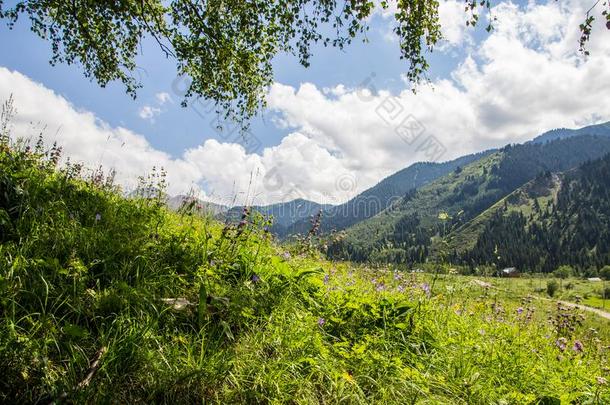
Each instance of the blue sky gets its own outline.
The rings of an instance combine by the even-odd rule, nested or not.
[[[610,48],[602,21],[595,26],[589,60],[577,55],[578,25],[591,1],[577,0],[526,2],[495,1],[494,15],[500,18],[492,35],[466,28],[462,0],[441,0],[441,20],[447,40],[430,56],[432,84],[413,94],[401,77],[407,68],[399,58],[398,44],[391,37],[391,19],[378,13],[371,21],[368,44],[357,41],[342,52],[332,48],[317,47],[310,67],[304,70],[291,55],[279,55],[275,61],[275,82],[268,94],[269,114],[253,121],[252,132],[263,144],[254,154],[231,139],[221,139],[211,126],[212,116],[202,117],[192,108],[180,108],[180,99],[171,88],[176,77],[174,61],[165,58],[153,41],[144,41],[136,72],[143,85],[134,101],[119,83],[103,88],[85,78],[78,66],[49,65],[50,45],[31,33],[25,18],[11,31],[0,25],[0,38],[5,47],[0,55],[0,97],[13,93],[20,116],[15,126],[23,133],[35,133],[26,125],[33,120],[47,126],[48,140],[58,140],[73,158],[92,166],[99,164],[116,167],[126,188],[141,174],[155,164],[168,168],[174,195],[192,188],[203,197],[222,202],[236,195],[255,203],[277,202],[300,197],[328,203],[339,203],[375,184],[384,177],[419,160],[444,160],[488,148],[529,139],[542,131],[562,126],[575,127],[608,120],[610,73]],[[376,94],[362,94],[361,83],[372,76]],[[389,123],[386,116],[393,104],[402,114],[399,121]],[[280,186],[269,187],[271,177],[281,173]],[[423,145],[436,144],[432,154]]]
[[[12,31],[4,25],[0,26],[0,39],[5,46],[0,58],[0,65],[20,72],[62,95],[76,106],[96,113],[98,117],[114,126],[125,126],[144,135],[154,146],[179,157],[185,148],[193,147],[217,135],[207,126],[212,117],[206,120],[191,109],[179,107],[180,97],[173,94],[172,83],[176,78],[175,61],[166,58],[153,40],[145,40],[138,63],[141,68],[135,73],[143,85],[136,100],[127,95],[121,83],[114,83],[103,89],[83,76],[79,67],[63,65],[52,66],[48,63],[51,53],[50,44],[29,32],[29,22],[23,17]],[[342,52],[334,48],[316,47],[310,68],[303,68],[295,57],[285,54],[278,55],[274,63],[276,82],[297,87],[304,82],[311,82],[320,87],[331,87],[341,83],[355,88],[373,73],[378,87],[399,91],[404,85],[399,76],[406,71],[405,63],[399,60],[399,50],[396,42],[387,41],[388,22],[379,15],[372,19],[368,43],[357,40]],[[252,131],[266,146],[278,144],[287,131],[278,128],[267,120],[255,119]],[[447,77],[460,60],[454,55],[446,53],[432,53],[430,77]],[[154,122],[138,117],[139,109],[146,105],[155,105],[155,94],[166,92],[172,96],[174,104],[164,105],[163,112],[154,117]]]

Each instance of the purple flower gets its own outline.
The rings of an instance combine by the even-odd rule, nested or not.
[[[398,281],[402,279],[402,275],[400,273],[396,272],[394,274],[394,280],[397,281]]]
[[[567,344],[567,339],[562,337],[562,338],[557,339],[555,343],[557,347],[558,347],[561,352],[565,351]]]
[[[256,283],[260,281],[260,277],[258,275],[254,274],[253,276],[252,274],[251,281],[254,283]]]
[[[430,286],[428,283],[423,283],[421,286],[422,290],[423,290],[427,297],[430,297],[431,293]]]
[[[518,315],[521,315],[523,313],[524,309],[522,307],[518,307],[516,311],[517,311]]]
[[[324,318],[320,317],[317,322],[318,324],[318,326],[322,327],[326,322]]]
[[[291,258],[291,254],[288,252],[284,252],[282,256],[285,260],[289,260]]]
[[[376,291],[380,292],[384,290],[385,288],[385,286],[383,282],[379,284],[378,284],[376,288]]]
[[[403,285],[399,285],[397,288],[397,290],[401,293],[403,293],[405,291],[405,287]]]
[[[101,220],[101,215],[100,213],[96,213],[95,217],[95,221],[98,222]]]
[[[573,347],[572,349],[576,352],[581,353],[584,351],[584,347],[581,341],[577,340],[574,343]]]
[[[328,284],[330,276],[328,275],[330,274],[325,274],[324,278],[323,282],[324,280],[324,284]]]

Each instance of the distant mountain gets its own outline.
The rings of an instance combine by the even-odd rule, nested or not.
[[[168,207],[174,210],[178,210],[186,204],[190,204],[194,209],[199,211],[213,216],[217,216],[223,214],[229,210],[229,207],[195,198],[195,197],[183,195],[176,195],[178,196],[168,197],[167,202]]]
[[[584,127],[579,129],[568,129],[564,128],[551,130],[535,138],[529,142],[536,143],[543,143],[555,140],[562,139],[582,135],[610,136],[610,122],[606,122],[606,123]]]
[[[457,169],[492,153],[494,151],[488,151],[469,155],[450,161],[441,163],[423,162],[416,163],[384,179],[374,186],[366,190],[344,204],[328,207],[323,211],[321,231],[326,232],[333,230],[343,230],[361,221],[374,216],[388,207],[394,202],[399,200],[408,193]],[[300,220],[286,228],[284,234],[280,235],[304,233],[310,228],[309,220]]]
[[[277,235],[286,235],[286,229],[295,223],[301,221],[309,223],[309,219],[312,215],[316,214],[321,210],[329,209],[331,206],[326,204],[322,204],[302,199],[297,199],[292,201],[264,206],[255,206],[251,207],[252,210],[261,214],[266,217],[271,217],[273,221],[271,232]],[[225,218],[231,221],[237,221],[241,216],[243,211],[243,207],[237,206],[228,210],[225,215]]]
[[[405,262],[422,262],[436,249],[432,242],[435,236],[445,236],[469,222],[517,189],[545,172],[561,172],[576,167],[586,161],[599,158],[610,152],[610,137],[581,135],[553,141],[511,145],[481,158],[409,193],[382,212],[347,229],[343,239],[330,247],[330,254],[334,257],[360,261]]]

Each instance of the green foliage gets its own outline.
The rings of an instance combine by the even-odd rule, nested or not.
[[[559,290],[559,283],[555,280],[549,280],[548,282],[547,280],[547,285],[546,289],[547,293],[550,297],[554,297],[556,292]]]
[[[574,271],[572,267],[567,265],[563,265],[553,272],[553,275],[561,279],[566,279],[570,277],[574,274]]]
[[[610,280],[610,265],[606,265],[599,271],[599,275],[602,279],[606,280]]]

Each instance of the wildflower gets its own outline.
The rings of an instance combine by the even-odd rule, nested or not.
[[[384,290],[385,288],[385,286],[383,282],[379,284],[378,284],[376,288],[376,291],[380,292]]]
[[[96,213],[95,217],[95,221],[98,222],[101,220],[101,215],[100,213]]]
[[[574,343],[573,348],[572,348],[575,352],[582,353],[584,350],[584,346],[581,341],[577,340]]]
[[[516,311],[517,311],[518,315],[521,315],[523,313],[524,309],[522,307],[518,307]]]
[[[252,274],[251,281],[254,283],[256,283],[260,281],[260,277],[258,275],[254,274],[253,276]]]
[[[400,273],[396,272],[394,274],[394,280],[397,281],[398,281],[402,279],[402,275]]]
[[[567,343],[567,339],[562,337],[558,339],[557,339],[555,343],[557,347],[558,347],[561,352],[565,351]]]
[[[405,287],[403,285],[399,285],[397,288],[397,290],[401,293],[403,293],[405,291]]]
[[[289,260],[291,258],[291,254],[288,252],[284,252],[282,256],[285,260]]]
[[[603,385],[607,384],[607,379],[603,377],[599,376],[597,376],[596,379],[597,383],[601,385]]]
[[[422,290],[423,290],[427,297],[430,297],[431,293],[430,289],[430,285],[427,283],[423,283],[421,286]]]
[[[324,280],[324,284],[328,284],[330,276],[329,274],[325,274],[324,278],[323,282]]]
[[[326,322],[324,318],[320,317],[317,322],[318,324],[318,326],[322,327]]]
[[[211,260],[210,263],[210,267],[215,267],[216,265],[215,261],[213,260]]]

